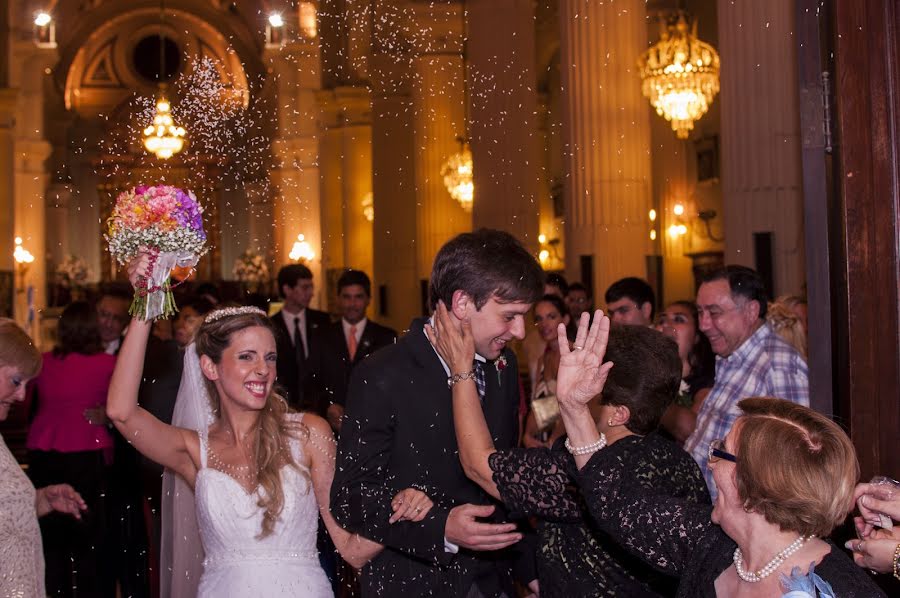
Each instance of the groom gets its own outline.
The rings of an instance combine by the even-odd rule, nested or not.
[[[533,554],[514,524],[504,523],[503,509],[466,476],[458,459],[448,379],[452,374],[431,345],[422,327],[428,319],[414,319],[405,337],[369,357],[355,369],[350,382],[330,506],[337,521],[347,529],[384,544],[386,549],[361,571],[362,596],[433,596],[465,598],[515,596],[510,574],[514,568],[520,581],[527,583],[536,578],[530,565]],[[534,258],[512,236],[504,232],[485,229],[457,236],[442,247],[435,258],[430,283],[431,311],[443,300],[457,325],[467,317],[472,325],[477,354],[474,366],[487,422],[498,450],[514,447],[518,441],[517,416],[519,389],[515,356],[505,345],[514,338],[522,339],[525,334],[525,316],[543,291],[543,273]],[[389,523],[392,496],[405,487],[420,487],[435,503],[425,521]]]

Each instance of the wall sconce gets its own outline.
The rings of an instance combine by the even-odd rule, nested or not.
[[[549,239],[548,241],[546,234],[539,234],[538,238],[541,248],[538,255],[541,265],[546,268],[547,264],[551,261],[551,256],[557,263],[562,261],[558,253],[557,248],[560,242],[560,238]]]
[[[55,37],[55,24],[50,14],[45,11],[40,11],[35,13],[34,22],[34,28],[33,32],[35,45],[40,48],[57,48]]]
[[[684,205],[680,203],[676,203],[673,207],[672,211],[676,221],[668,227],[667,231],[670,238],[674,239],[683,236],[687,233],[687,226],[682,221],[682,217],[685,213],[685,209]]]
[[[297,238],[298,240],[294,243],[291,251],[288,257],[292,260],[300,262],[310,262],[315,258],[315,254],[310,244],[305,240],[305,236],[303,234],[299,234]]]
[[[300,31],[303,36],[308,39],[314,39],[317,35],[317,13],[315,3],[308,1],[300,1],[298,8],[298,12]]]
[[[369,191],[363,198],[361,202],[362,210],[364,216],[368,222],[374,222],[374,212],[373,193]]]
[[[657,232],[655,228],[655,224],[657,219],[657,213],[655,209],[650,209],[648,213],[648,218],[651,224],[651,228],[649,234],[651,241],[655,241],[657,238]]]
[[[16,237],[14,241],[15,245],[13,256],[16,263],[16,273],[19,278],[18,285],[18,292],[24,292],[25,280],[30,265],[35,259],[33,255],[26,249],[22,245],[22,237]]]
[[[266,28],[266,48],[279,48],[285,44],[285,23],[281,13],[272,13],[268,16]]]

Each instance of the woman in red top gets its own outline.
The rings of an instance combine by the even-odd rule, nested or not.
[[[106,578],[100,565],[106,533],[101,500],[104,493],[104,472],[113,444],[104,415],[107,393],[116,358],[103,352],[95,310],[85,302],[75,302],[66,307],[58,323],[58,342],[53,351],[43,354],[43,369],[35,379],[36,401],[35,415],[30,427],[26,443],[29,450],[30,474],[35,486],[63,483],[71,484],[83,497],[89,508],[81,521],[52,514],[41,520],[46,568],[47,592],[53,596],[69,596],[76,587],[80,595],[102,595],[100,580]]]

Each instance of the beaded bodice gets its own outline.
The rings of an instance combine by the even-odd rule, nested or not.
[[[262,529],[263,509],[257,505],[261,489],[249,494],[238,481],[223,471],[207,466],[208,443],[205,435],[200,436],[201,469],[197,474],[195,489],[197,519],[206,556],[205,569],[256,561],[300,561],[317,559],[316,540],[318,525],[318,506],[307,471],[302,464],[302,450],[299,439],[290,440],[293,457],[302,471],[289,466],[282,467],[281,474],[285,499],[283,509],[271,535],[258,539]],[[292,415],[299,421],[302,415]]]

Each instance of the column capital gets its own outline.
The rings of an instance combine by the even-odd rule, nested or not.
[[[44,167],[44,163],[52,152],[52,147],[49,142],[42,140],[17,139],[15,142],[15,167],[16,171],[45,175]]]
[[[317,99],[322,113],[324,124],[327,128],[366,125],[370,125],[372,120],[371,115],[371,93],[367,87],[359,86],[343,86],[317,92]]]
[[[452,2],[444,4],[425,3],[413,2],[410,6],[413,12],[412,18],[407,21],[405,35],[416,55],[443,54],[461,54],[464,48],[465,24],[465,12],[461,2]]]

